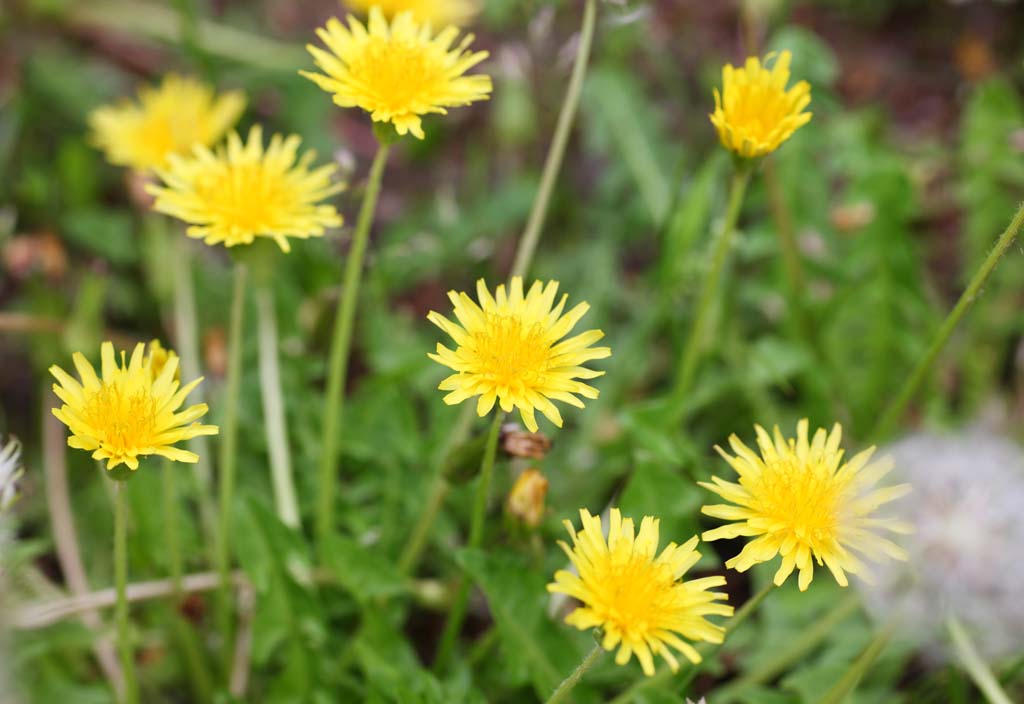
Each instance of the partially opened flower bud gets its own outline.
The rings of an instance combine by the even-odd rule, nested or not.
[[[545,514],[545,500],[549,487],[549,483],[545,476],[535,468],[529,468],[519,475],[510,492],[507,501],[507,510],[510,515],[531,527],[539,526]]]

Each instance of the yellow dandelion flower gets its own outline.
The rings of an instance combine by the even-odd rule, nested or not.
[[[356,11],[366,14],[375,6],[379,6],[387,18],[392,18],[404,12],[411,12],[417,22],[437,27],[443,27],[451,24],[464,26],[479,12],[480,6],[478,0],[345,0],[344,4]]]
[[[791,52],[784,51],[779,53],[770,69],[766,63],[775,55],[769,55],[763,64],[756,56],[748,58],[744,67],[736,68],[727,64],[723,69],[723,89],[714,91],[716,108],[709,118],[717,130],[722,145],[744,158],[757,158],[773,152],[800,127],[810,121],[812,114],[803,111],[811,101],[811,87],[806,81],[801,81],[791,88],[786,88],[790,75]]]
[[[443,400],[451,406],[478,395],[477,412],[482,418],[498,403],[505,413],[518,408],[525,425],[532,433],[538,430],[534,412],[538,410],[560,428],[563,420],[552,400],[562,401],[582,409],[584,405],[577,395],[590,399],[598,398],[598,390],[575,379],[593,379],[605,373],[583,367],[584,362],[610,357],[609,347],[590,347],[605,335],[599,330],[590,330],[563,340],[588,310],[588,304],[580,303],[567,313],[563,313],[568,296],[564,293],[558,304],[554,305],[559,283],[551,280],[545,286],[537,280],[524,296],[522,278],[513,277],[508,294],[504,285],[499,285],[493,298],[482,279],[477,282],[477,304],[467,294],[450,291],[449,295],[458,324],[431,310],[427,318],[453,338],[457,347],[454,351],[439,343],[429,358],[457,372],[441,381],[439,389],[449,392]]]
[[[174,351],[164,348],[158,339],[152,339],[148,346],[145,363],[149,368],[154,379],[158,378],[167,364],[172,361],[176,365],[174,377],[174,381],[180,381],[180,369],[178,356]]]
[[[446,108],[468,105],[476,101],[487,99],[492,89],[491,77],[484,75],[463,75],[470,69],[488,57],[488,52],[470,52],[473,35],[467,35],[455,46],[460,30],[450,25],[434,37],[428,24],[419,25],[410,11],[398,14],[389,25],[379,5],[370,9],[368,25],[349,15],[347,27],[335,17],[316,32],[329,51],[310,45],[306,47],[323,73],[299,72],[332,95],[334,102],[344,108],[358,107],[369,113],[374,122],[391,122],[400,136],[410,132],[419,139],[424,139],[421,116],[432,113],[446,114]]]
[[[603,632],[602,649],[609,650],[619,647],[615,662],[623,666],[635,654],[647,676],[655,673],[653,656],[660,654],[676,672],[679,664],[669,645],[693,663],[699,663],[702,657],[688,641],[723,642],[725,629],[706,620],[708,615],[731,616],[734,608],[724,603],[727,594],[707,591],[725,584],[724,576],[716,576],[681,582],[683,576],[700,558],[696,536],[681,546],[670,542],[658,556],[659,520],[645,515],[635,536],[632,518],[622,519],[619,509],[613,507],[606,541],[600,519],[581,508],[582,530],[577,534],[571,522],[564,521],[574,546],[558,541],[579,574],[560,569],[555,575],[555,581],[547,586],[548,591],[567,594],[583,603],[566,618],[566,623],[581,629],[601,628]]]
[[[140,90],[137,102],[125,99],[117,104],[98,107],[89,117],[93,142],[103,150],[108,161],[116,165],[145,170],[164,167],[170,155],[187,153],[196,145],[210,146],[219,140],[237,122],[245,107],[245,100],[241,92],[230,92],[217,96],[210,87],[192,78],[167,75],[159,87],[147,87]]]
[[[327,228],[340,226],[343,221],[333,206],[319,202],[345,189],[345,183],[331,181],[337,165],[329,164],[310,169],[316,153],[308,150],[300,157],[298,152],[301,141],[298,136],[273,135],[268,147],[264,148],[261,127],[251,128],[246,144],[235,132],[229,136],[226,146],[213,151],[204,146],[196,146],[191,157],[172,156],[166,169],[157,170],[164,186],[150,185],[146,190],[156,197],[154,209],[190,223],[187,234],[211,245],[223,243],[227,247],[252,243],[256,237],[272,238],[284,252],[290,251],[289,238],[303,239],[322,236]]]
[[[875,448],[869,448],[844,462],[844,453],[840,446],[842,427],[837,423],[829,434],[821,427],[809,441],[807,419],[797,424],[797,439],[785,439],[776,426],[773,439],[761,426],[755,426],[759,456],[733,435],[728,439],[735,456],[716,448],[739,475],[739,483],[727,482],[717,477],[701,485],[735,505],[704,505],[703,514],[735,522],[704,533],[703,540],[757,536],[735,557],[726,562],[726,566],[742,572],[779,554],[783,559],[774,579],[775,585],[782,585],[795,568],[800,570],[798,585],[803,592],[812,581],[815,561],[829,569],[841,587],[848,586],[846,572],[857,574],[866,568],[854,552],[876,561],[886,558],[906,560],[905,551],[876,531],[909,532],[908,524],[889,518],[872,517],[877,508],[906,494],[911,488],[906,484],[874,489],[874,485],[893,468],[889,459],[870,462]]]
[[[49,371],[60,382],[52,387],[63,404],[60,409],[52,409],[53,414],[71,430],[68,446],[93,452],[93,459],[108,461],[107,468],[112,469],[123,463],[133,470],[138,469],[140,456],[159,455],[175,461],[194,463],[199,459],[194,453],[178,449],[174,444],[201,435],[212,435],[218,432],[217,427],[196,422],[208,411],[206,404],[198,404],[179,411],[189,393],[199,385],[201,378],[182,387],[175,379],[178,367],[178,357],[170,353],[158,375],[154,375],[152,365],[155,355],[146,356],[143,343],[136,345],[128,363],[124,351],[118,364],[112,342],[104,342],[101,348],[101,378],[81,353],[74,353],[73,361],[79,377],[78,381],[54,364]]]

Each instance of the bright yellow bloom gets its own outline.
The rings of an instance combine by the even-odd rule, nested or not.
[[[345,108],[358,107],[370,113],[374,122],[391,122],[400,136],[410,132],[419,139],[425,138],[420,117],[430,113],[446,114],[446,108],[468,105],[475,101],[487,99],[492,89],[491,77],[484,75],[462,75],[487,57],[489,53],[468,51],[474,36],[468,35],[456,46],[459,30],[450,25],[434,37],[429,25],[419,25],[409,12],[400,14],[389,24],[380,8],[375,5],[370,11],[366,27],[356,17],[348,16],[348,28],[335,17],[316,32],[330,52],[311,45],[306,47],[323,73],[299,72],[333,95],[334,103]]]
[[[842,429],[837,423],[829,434],[822,427],[808,440],[808,420],[798,422],[796,439],[785,439],[776,426],[773,439],[761,426],[755,426],[760,456],[733,435],[728,439],[735,456],[715,447],[739,475],[739,484],[718,479],[700,484],[735,505],[704,505],[703,514],[736,522],[704,533],[704,541],[758,535],[735,557],[726,562],[726,566],[741,572],[781,554],[782,562],[774,578],[775,585],[782,585],[795,568],[800,570],[798,583],[801,591],[806,590],[813,578],[814,561],[829,568],[840,586],[848,585],[846,573],[859,573],[865,568],[854,552],[879,562],[884,557],[906,560],[904,550],[875,531],[910,532],[908,524],[893,519],[871,517],[877,508],[906,494],[911,486],[904,484],[881,488],[872,488],[893,466],[889,459],[870,462],[873,446],[845,462],[840,445]]]
[[[527,468],[517,478],[507,498],[506,507],[509,514],[527,526],[535,528],[539,526],[545,514],[545,500],[549,487],[549,481],[541,472],[534,468]]]
[[[723,69],[723,91],[714,90],[716,108],[710,119],[717,130],[722,145],[744,158],[757,158],[773,152],[800,127],[810,121],[812,113],[802,111],[811,102],[810,85],[802,80],[790,89],[785,88],[789,80],[791,55],[789,51],[779,53],[770,69],[767,64],[773,55],[768,56],[764,64],[756,57],[748,58],[744,67],[736,68],[727,64]]]
[[[484,417],[497,402],[505,413],[518,408],[524,423],[532,433],[538,430],[534,412],[538,410],[560,428],[563,420],[552,400],[563,401],[581,409],[584,404],[575,394],[591,399],[598,398],[598,390],[574,379],[593,379],[604,374],[581,366],[588,361],[610,357],[609,347],[589,347],[605,335],[599,330],[590,330],[561,341],[590,308],[582,302],[563,315],[567,294],[554,306],[559,283],[551,280],[546,286],[537,280],[524,297],[522,278],[513,277],[508,295],[504,285],[499,285],[493,298],[482,279],[477,282],[478,305],[467,294],[450,291],[448,296],[454,307],[457,324],[431,310],[427,318],[453,338],[457,346],[454,351],[439,343],[429,358],[457,372],[441,381],[439,389],[450,392],[443,400],[451,406],[478,395],[477,414]]]
[[[229,247],[252,243],[256,237],[270,237],[286,252],[290,251],[288,237],[303,239],[322,236],[327,228],[341,226],[342,220],[333,205],[318,203],[345,189],[345,183],[331,181],[337,165],[329,164],[310,169],[316,153],[309,150],[299,157],[300,137],[275,135],[264,150],[262,129],[258,126],[251,128],[247,144],[235,133],[231,133],[225,146],[213,151],[204,146],[196,147],[191,158],[172,156],[168,167],[157,171],[165,186],[150,185],[147,190],[156,197],[154,209],[190,223],[187,234],[211,245],[222,243]]]
[[[172,361],[176,365],[174,379],[176,381],[180,381],[180,369],[178,356],[174,351],[164,348],[158,339],[154,339],[149,342],[145,363],[149,367],[154,380],[159,377],[166,365]]]
[[[111,163],[140,170],[146,170],[164,167],[171,154],[186,154],[196,145],[210,146],[220,139],[237,122],[245,107],[245,100],[241,92],[231,92],[216,96],[211,88],[192,78],[167,75],[158,88],[148,87],[139,90],[138,103],[125,99],[115,105],[101,106],[89,116],[93,142],[101,148]]]
[[[93,459],[108,461],[108,470],[125,463],[132,471],[139,467],[139,456],[160,455],[175,461],[195,463],[198,455],[176,448],[174,444],[201,435],[215,435],[218,431],[217,427],[196,422],[208,411],[206,404],[198,404],[178,411],[191,391],[199,385],[201,378],[181,387],[176,379],[178,357],[170,353],[158,375],[154,375],[152,366],[154,354],[146,355],[144,344],[138,343],[126,364],[124,351],[118,364],[112,342],[104,342],[101,348],[102,378],[98,377],[94,368],[80,352],[72,357],[80,382],[55,365],[49,371],[60,382],[52,387],[64,405],[51,412],[71,430],[68,446],[93,452]]]
[[[374,6],[378,6],[389,19],[403,12],[410,11],[417,22],[430,25],[436,28],[451,24],[464,26],[473,18],[480,8],[478,0],[344,0],[345,5],[366,15]]]
[[[619,647],[615,662],[623,666],[634,653],[647,676],[655,674],[653,655],[663,656],[674,672],[680,665],[669,646],[677,650],[693,663],[699,663],[702,655],[679,635],[690,641],[722,642],[725,630],[704,618],[709,615],[732,616],[733,607],[716,601],[727,599],[727,594],[707,591],[725,584],[724,576],[716,576],[681,582],[682,577],[701,557],[695,549],[699,539],[695,536],[682,546],[670,542],[658,556],[659,520],[649,516],[644,517],[635,536],[632,518],[622,519],[619,509],[613,507],[606,541],[602,529],[602,520],[581,508],[582,530],[577,535],[570,520],[564,523],[573,541],[573,549],[558,541],[579,574],[560,569],[555,575],[555,582],[547,586],[548,591],[564,593],[583,602],[565,620],[580,629],[602,628],[603,634],[602,649],[609,650]]]

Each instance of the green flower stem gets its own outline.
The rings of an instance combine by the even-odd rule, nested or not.
[[[171,267],[173,274],[175,342],[180,359],[182,377],[190,380],[202,377],[199,350],[198,318],[196,308],[191,249],[187,238],[182,234],[174,237],[177,261],[177,266]],[[201,435],[188,441],[188,447],[200,457],[193,467],[197,490],[196,498],[203,530],[209,539],[207,545],[215,546],[216,513],[211,491],[213,485],[209,462],[209,441],[207,436]],[[194,404],[203,402],[202,389],[200,385],[191,394]],[[215,563],[215,552],[211,548],[210,556]]]
[[[345,268],[343,286],[331,345],[323,417],[323,428],[315,532],[320,558],[323,563],[327,541],[334,528],[335,485],[339,462],[338,431],[343,418],[345,390],[354,323],[365,254],[381,188],[383,173],[390,147],[386,141],[381,141],[370,174],[356,226],[351,250],[348,255]]]
[[[917,392],[960,321],[968,311],[981,293],[986,283],[1001,259],[1015,239],[1024,222],[1024,203],[1022,203],[1009,225],[999,238],[996,244],[974,275],[964,292],[935,335],[926,353],[908,378],[899,392],[880,417],[869,437],[880,440],[885,439],[900,420],[907,406]]]
[[[539,189],[515,258],[511,276],[525,276],[532,262],[547,214],[552,192],[562,165],[570,133],[577,113],[594,37],[596,22],[596,0],[587,0],[584,11],[583,22],[572,75],[560,112],[552,142],[548,152]]]
[[[468,548],[477,549],[481,547],[484,531],[484,527],[500,431],[505,413],[495,410],[482,460],[480,474],[472,511]],[[446,668],[451,656],[467,610],[471,581],[464,575],[449,615],[438,649],[434,665],[435,671],[442,671]]]
[[[675,399],[681,403],[691,389],[700,359],[705,346],[712,312],[722,277],[730,256],[736,226],[753,166],[747,161],[738,161],[734,171],[724,225],[715,243],[712,258],[711,267],[705,279],[698,298],[696,312],[677,372],[674,394]]]
[[[886,628],[879,632],[837,682],[822,697],[817,700],[817,704],[842,704],[850,693],[852,693],[864,675],[869,670],[890,640],[892,635],[892,628]]]
[[[957,619],[951,616],[947,621],[947,627],[951,636],[957,654],[965,670],[990,704],[1011,704],[1011,700],[984,661],[967,633]]]
[[[595,645],[576,668],[555,690],[547,701],[547,704],[554,704],[564,701],[571,691],[599,658],[604,651],[600,645]]]
[[[219,576],[219,601],[218,616],[223,660],[226,672],[230,672],[232,653],[232,597],[230,531],[237,458],[238,407],[242,360],[241,353],[247,271],[246,265],[236,263],[234,267],[234,277],[228,345],[229,356],[224,397],[224,415],[220,430],[220,482],[218,525],[216,540],[216,565]]]
[[[768,661],[759,667],[751,670],[714,693],[714,700],[723,704],[735,700],[739,694],[750,687],[770,681],[789,668],[792,664],[801,660],[827,638],[833,629],[850,617],[860,607],[860,599],[852,594],[844,598],[832,609],[806,629],[800,635]]]
[[[648,689],[664,686],[672,680],[676,674],[670,668],[661,668],[653,676],[642,679],[611,700],[608,704],[626,704],[633,701],[639,693]],[[723,642],[741,625],[742,625],[772,591],[775,586],[770,582],[749,599],[741,607],[726,624]],[[703,662],[688,668],[686,674],[679,684],[677,689],[685,687],[696,677],[703,665]],[[716,651],[721,646],[702,643],[697,649],[705,659]]]
[[[272,484],[277,512],[283,523],[289,527],[300,529],[300,516],[289,449],[288,436],[279,362],[277,320],[272,290],[268,286],[258,285],[255,291],[258,325],[259,373],[263,406],[264,424],[270,460]]]
[[[125,494],[127,489],[126,481],[114,481],[115,504],[114,529],[114,563],[116,594],[116,618],[118,638],[118,648],[122,670],[124,691],[123,696],[124,704],[137,704],[140,699],[134,665],[134,656],[130,636],[128,605],[126,592],[127,586],[127,498]]]

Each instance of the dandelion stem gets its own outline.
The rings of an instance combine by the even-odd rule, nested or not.
[[[1016,237],[1024,222],[1024,203],[1022,203],[1009,225],[999,238],[996,244],[974,275],[964,292],[935,335],[926,353],[903,385],[900,391],[881,415],[869,437],[879,440],[884,439],[894,428],[901,418],[907,406],[916,394],[958,324],[979,296],[993,271]]]
[[[229,332],[229,354],[224,402],[224,414],[221,426],[219,520],[216,543],[217,569],[220,579],[218,619],[222,640],[221,644],[226,671],[230,669],[232,629],[232,601],[230,529],[237,460],[238,399],[241,379],[241,366],[242,328],[245,309],[245,296],[247,269],[244,264],[236,263],[234,267],[234,281]]]
[[[842,676],[821,698],[817,700],[817,704],[842,704],[850,693],[854,691],[860,681],[877,659],[891,638],[892,632],[891,628],[886,628],[879,632]]]
[[[504,417],[504,412],[495,412],[484,451],[478,483],[473,506],[468,544],[468,549],[478,549],[482,544],[486,514],[500,430]],[[434,665],[435,671],[441,671],[445,669],[451,656],[467,610],[471,581],[464,574],[450,612],[438,649]]]
[[[968,634],[956,618],[951,616],[947,621],[947,627],[950,633],[955,649],[964,668],[974,683],[982,693],[989,704],[1012,704],[1010,699],[982,658]]]
[[[582,26],[573,70],[559,116],[552,142],[548,152],[539,189],[517,252],[512,270],[512,276],[525,276],[531,265],[546,217],[555,182],[560,171],[572,126],[578,109],[596,26],[596,0],[586,0]]]
[[[387,143],[381,142],[371,169],[356,226],[351,250],[347,257],[342,291],[337,313],[331,346],[323,418],[323,431],[316,517],[316,540],[322,563],[328,539],[334,528],[335,484],[339,462],[338,427],[343,418],[345,390],[354,323],[364,258],[381,188],[383,173],[390,147]]]
[[[177,266],[171,267],[173,274],[175,343],[181,360],[181,370],[183,378],[196,379],[202,377],[199,350],[198,319],[196,307],[192,263],[193,259],[188,239],[182,235],[173,238],[176,243]],[[197,491],[196,496],[201,522],[205,533],[211,537],[215,534],[216,515],[210,490],[212,486],[208,454],[209,441],[207,436],[200,435],[188,441],[190,450],[198,455],[198,461],[193,465]],[[203,392],[200,386],[191,393],[195,403],[203,402]],[[214,545],[216,540],[212,540],[207,544]],[[211,557],[216,557],[212,552]]]
[[[126,492],[127,486],[125,481],[115,481],[114,554],[115,585],[117,594],[116,609],[116,618],[118,637],[118,646],[124,683],[123,700],[125,704],[136,704],[140,701],[134,665],[134,656],[130,640],[128,602],[126,596],[127,572],[127,501]]]
[[[300,517],[289,450],[287,428],[278,355],[278,337],[276,313],[273,294],[268,286],[258,286],[255,291],[258,325],[259,369],[264,418],[264,424],[269,453],[272,483],[277,512],[283,523],[291,528],[300,528]]]
[[[748,161],[738,162],[733,175],[724,225],[716,240],[712,256],[711,268],[706,277],[699,295],[694,320],[679,364],[674,392],[675,399],[680,405],[691,388],[705,344],[712,311],[718,291],[721,279],[729,258],[739,215],[752,168]]]
[[[598,659],[604,651],[600,645],[595,645],[576,668],[555,690],[547,701],[547,704],[555,704],[563,701],[566,697]]]

